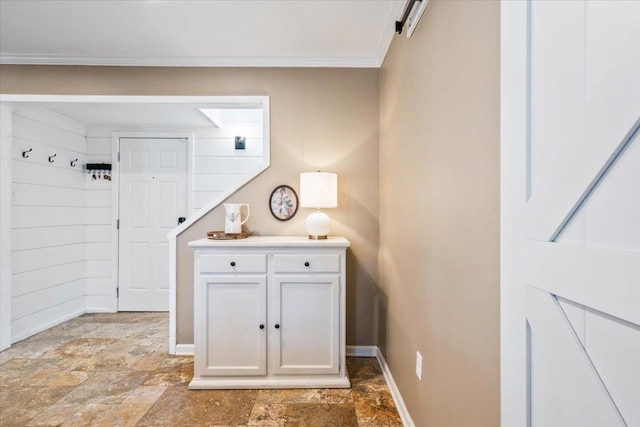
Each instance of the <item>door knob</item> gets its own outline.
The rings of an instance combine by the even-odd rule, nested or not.
[[[279,324],[275,324],[275,328],[278,329],[280,328],[280,325]]]
[[[179,217],[178,220],[178,224],[181,224],[186,221],[186,218],[184,217]]]
[[[264,327],[264,324],[260,324],[259,327],[260,329],[264,329],[265,325]]]
[[[309,267],[310,263],[309,262],[305,262],[304,265],[305,267]]]

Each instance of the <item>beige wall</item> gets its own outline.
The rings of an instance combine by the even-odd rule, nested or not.
[[[395,380],[416,425],[445,427],[458,426],[499,426],[499,33],[499,3],[478,1],[432,1],[412,38],[395,37],[381,70],[380,268],[381,298],[379,343],[386,357]],[[415,373],[416,350],[424,356],[423,381],[417,379]]]
[[[248,223],[251,232],[267,235],[304,235],[304,218],[311,211],[302,209],[292,221],[284,222],[276,221],[268,211],[268,198],[273,188],[280,184],[288,184],[298,190],[299,172],[319,169],[339,174],[339,207],[330,211],[334,227],[331,234],[344,235],[352,242],[347,261],[347,343],[353,345],[376,345],[377,291],[378,214],[379,94],[379,70],[375,69],[205,68],[60,67],[56,66],[0,66],[0,93],[49,94],[154,95],[269,95],[271,104],[271,167],[239,191],[229,200],[250,203],[252,218]],[[223,228],[223,218],[219,208],[198,222],[178,238],[178,343],[193,343],[192,298],[192,252],[186,245],[187,241],[207,236],[205,231]]]

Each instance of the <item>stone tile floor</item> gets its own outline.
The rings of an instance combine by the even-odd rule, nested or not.
[[[168,313],[106,313],[84,315],[29,338],[0,353],[0,426],[212,426],[363,427],[402,426],[401,420],[375,358],[347,358],[347,366],[352,384],[352,389],[241,390],[207,390],[189,391],[187,386],[193,375],[193,357],[168,355]]]

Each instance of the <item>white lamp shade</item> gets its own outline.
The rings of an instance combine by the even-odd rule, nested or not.
[[[337,208],[337,175],[333,173],[318,172],[300,173],[300,206],[303,208]]]

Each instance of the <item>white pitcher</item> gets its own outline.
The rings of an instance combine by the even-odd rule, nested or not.
[[[225,213],[225,233],[230,234],[238,234],[242,232],[242,226],[249,218],[249,205],[241,203],[224,203]],[[247,215],[245,219],[241,221],[241,210],[242,206],[246,206],[247,211]]]

